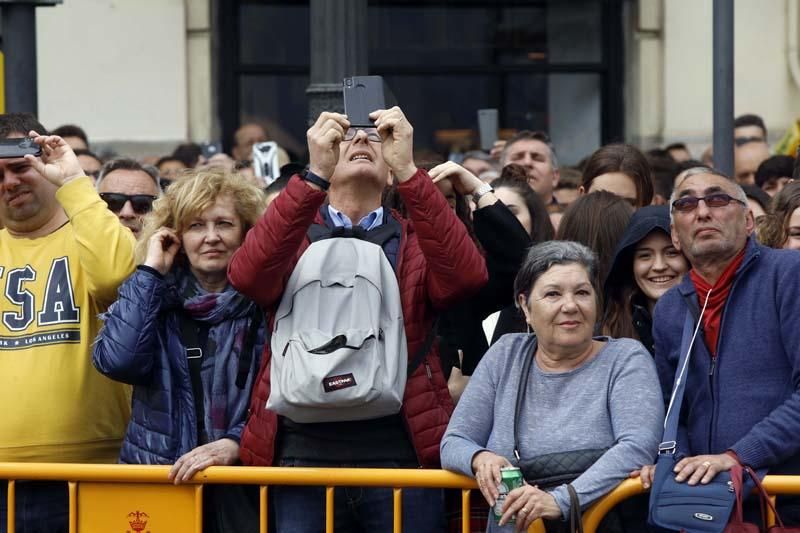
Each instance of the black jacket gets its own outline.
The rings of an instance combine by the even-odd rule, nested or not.
[[[473,213],[473,225],[477,239],[483,248],[489,277],[488,282],[478,294],[443,313],[439,318],[438,331],[443,364],[446,374],[453,367],[458,366],[458,348],[463,351],[462,373],[470,376],[488,347],[482,324],[483,320],[491,314],[513,303],[513,282],[531,243],[530,237],[516,218],[501,201],[493,204],[477,210]]]

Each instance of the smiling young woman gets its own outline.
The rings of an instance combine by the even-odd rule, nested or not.
[[[688,263],[685,258],[673,245],[670,238],[670,227],[669,208],[665,206],[648,206],[637,211],[630,220],[625,232],[619,243],[605,283],[606,304],[602,322],[603,333],[615,337],[628,337],[640,340],[650,352],[654,351],[652,332],[652,313],[656,302],[667,290],[678,284],[688,269]]]

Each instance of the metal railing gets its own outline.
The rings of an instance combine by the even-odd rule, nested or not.
[[[146,530],[192,533],[202,531],[202,499],[204,484],[235,484],[259,486],[260,514],[260,532],[266,533],[268,521],[267,488],[272,485],[325,486],[326,533],[334,532],[334,488],[339,487],[388,487],[393,489],[394,533],[402,532],[402,489],[407,488],[448,488],[461,490],[462,516],[461,522],[462,532],[470,532],[470,491],[478,489],[474,479],[442,470],[400,469],[269,467],[211,467],[196,474],[189,483],[173,486],[167,478],[170,466],[61,464],[41,463],[0,463],[0,479],[8,480],[8,533],[14,533],[16,480],[37,481],[65,481],[69,486],[69,533],[90,533],[113,530],[110,521],[117,520],[124,530],[143,531],[147,520],[158,524]],[[594,533],[604,516],[621,501],[645,492],[638,479],[628,479],[584,512],[583,522],[586,533]],[[766,476],[764,486],[770,494],[800,494],[800,476]],[[544,526],[538,519],[529,529],[529,533],[544,533]]]

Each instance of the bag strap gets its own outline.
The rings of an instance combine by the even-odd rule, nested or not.
[[[205,427],[204,396],[201,375],[202,362],[207,351],[209,328],[204,323],[193,320],[187,313],[178,312],[181,332],[181,339],[184,345],[192,388],[197,420],[197,439],[198,445],[208,443],[208,438]]]
[[[409,362],[407,368],[407,379],[414,373],[430,350],[437,336],[437,332],[439,319],[437,317],[434,321],[429,331],[423,344],[413,357]]]
[[[535,335],[533,337],[533,345],[530,353],[524,361],[517,393],[513,422],[514,442],[514,447],[513,452],[518,464],[520,460],[519,443],[520,441],[518,423],[521,410],[524,403],[531,366],[534,359],[538,344]]]
[[[254,351],[259,327],[263,321],[263,316],[257,304],[253,304],[253,308],[250,314],[250,324],[240,354],[237,372],[236,385],[239,389],[245,389],[249,372],[252,361],[255,356]]]
[[[744,521],[743,510],[743,501],[744,497],[743,478],[742,474],[743,470],[741,465],[735,464],[730,471],[731,481],[733,485],[735,496],[734,518],[736,523],[741,523]]]
[[[702,324],[702,320],[712,291],[709,290],[699,318],[694,325],[691,313],[687,310],[683,331],[681,349],[681,356],[677,365],[674,384],[664,423],[664,431],[661,443],[658,450],[659,455],[667,453],[674,453],[677,447],[677,437],[680,414],[686,386],[686,374],[696,338]],[[685,343],[691,333],[691,337],[687,347]]]
[[[569,519],[570,523],[570,533],[584,533],[581,508],[577,493],[572,485],[568,483],[567,488],[570,498],[570,515]]]
[[[764,487],[758,474],[750,466],[744,466],[744,470],[755,484],[760,496],[762,512],[762,518],[766,527],[767,514],[766,512],[767,508],[771,509],[776,521],[776,525],[781,528],[785,527],[778,513],[775,505]]]

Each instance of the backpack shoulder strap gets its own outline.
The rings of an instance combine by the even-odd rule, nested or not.
[[[178,316],[180,327],[182,344],[184,345],[191,382],[197,420],[197,433],[198,445],[204,444],[209,441],[205,428],[204,397],[201,375],[202,360],[207,353],[209,328],[203,323],[193,320],[186,312],[179,311]]]
[[[252,311],[250,315],[250,324],[240,354],[237,372],[236,385],[240,390],[246,388],[247,377],[249,373],[252,360],[256,355],[254,352],[257,338],[258,330],[263,320],[263,315],[258,306],[254,302]]]
[[[409,361],[407,369],[407,377],[410,377],[416,370],[430,350],[437,336],[438,322],[438,317],[434,322],[426,337],[426,338],[419,350],[415,354],[413,358]]]

